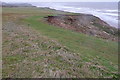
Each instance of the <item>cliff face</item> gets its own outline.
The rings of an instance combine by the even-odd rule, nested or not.
[[[81,33],[87,34],[88,35],[95,36],[101,38],[110,40],[114,41],[118,41],[118,37],[117,39],[118,34],[118,30],[116,28],[112,27],[108,24],[97,17],[96,17],[92,15],[84,14],[81,14],[77,15],[64,15],[54,16],[50,16],[46,17],[46,18],[49,23],[59,27],[75,31]]]

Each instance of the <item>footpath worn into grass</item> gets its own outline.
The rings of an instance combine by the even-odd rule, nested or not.
[[[4,12],[4,19],[9,19],[14,18],[10,16],[14,16],[16,18],[17,18],[17,22],[10,22],[5,20],[6,22],[3,27],[3,77],[16,77],[32,78],[37,77],[35,78],[42,77],[81,77],[79,78],[90,77],[88,78],[95,77],[116,77],[118,76],[117,72],[118,68],[118,49],[117,45],[118,46],[117,42],[114,42],[101,39],[83,34],[78,33],[53,26],[45,22],[44,17],[50,15],[56,15],[57,12],[53,12],[53,10],[41,9],[31,8],[31,10],[25,8],[20,8],[20,12],[16,12],[17,8],[5,8],[3,12]],[[61,14],[65,14],[64,12],[60,12]],[[29,10],[29,13],[27,13],[27,9]],[[22,18],[21,15],[25,15]],[[14,15],[17,14],[17,17]],[[31,12],[34,11],[34,13]],[[9,16],[7,15],[10,14]],[[32,74],[27,74],[30,73]]]

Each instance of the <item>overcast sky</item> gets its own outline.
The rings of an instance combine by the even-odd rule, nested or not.
[[[118,2],[120,0],[0,0],[0,1],[5,2]]]

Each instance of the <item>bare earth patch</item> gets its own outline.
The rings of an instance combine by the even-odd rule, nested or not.
[[[106,39],[107,40],[118,41],[118,30],[116,28],[112,27],[108,24],[97,17],[93,16],[94,15],[84,14],[81,14],[77,15],[65,15],[51,16],[45,17],[46,19],[49,23],[59,27],[75,31],[76,32],[83,33],[88,35],[93,36],[100,38]]]

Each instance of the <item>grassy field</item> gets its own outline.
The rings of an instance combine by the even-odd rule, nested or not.
[[[25,30],[29,32],[27,33],[34,34],[31,38],[35,38],[28,44],[24,43],[25,44],[20,44],[19,45],[15,38],[21,39],[19,38],[24,38],[23,40],[27,41],[29,37],[25,35],[19,34],[21,36],[17,37],[13,37],[12,39],[14,39],[12,43],[15,42],[12,48],[12,51],[11,49],[6,51],[4,46],[10,46],[7,44],[11,43],[8,39],[10,33],[6,32],[4,34],[4,29],[3,31],[3,53],[3,66],[5,66],[5,68],[3,68],[3,77],[53,77],[79,77],[83,78],[86,77],[93,78],[114,77],[114,78],[118,77],[117,70],[118,72],[118,44],[117,42],[109,41],[98,38],[91,36],[86,35],[81,33],[77,33],[73,31],[67,30],[51,25],[46,22],[44,17],[48,16],[48,15],[69,14],[74,14],[72,13],[67,13],[59,11],[50,10],[50,9],[30,8],[3,8],[3,23],[9,22],[11,19],[15,24],[19,25],[23,25],[26,27],[21,27]],[[27,46],[29,47],[36,43],[37,41],[39,49],[30,48],[21,51],[22,55],[18,53],[11,54],[7,54],[21,47]],[[21,73],[22,71],[26,73],[26,69],[29,72],[36,72],[35,73],[34,76],[26,74],[22,75]],[[47,54],[45,56],[41,56],[40,54],[44,54],[43,53]],[[42,65],[47,65],[48,70]],[[52,45],[52,48],[47,48]],[[46,63],[46,60],[51,61]],[[17,65],[17,63],[20,63],[20,66]],[[38,37],[35,35],[38,35],[42,37]],[[13,32],[17,32],[15,29]],[[21,66],[25,64],[25,67]],[[14,71],[11,71],[13,67]],[[38,52],[37,54],[32,54],[35,53]],[[54,75],[55,72],[57,76]],[[36,38],[33,37],[36,36]],[[33,55],[33,57],[30,56]],[[33,64],[37,63],[36,64],[36,65]],[[41,49],[42,51],[39,50]],[[59,53],[61,54],[56,54]],[[40,71],[38,72],[35,71]]]

